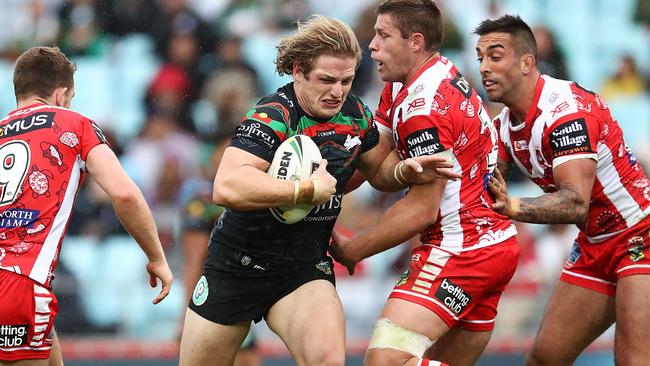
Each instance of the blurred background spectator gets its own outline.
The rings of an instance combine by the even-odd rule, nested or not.
[[[623,55],[619,60],[616,72],[605,80],[599,94],[607,101],[613,101],[617,99],[634,98],[642,95],[646,92],[647,86],[646,78],[639,72],[635,59],[629,55]]]
[[[77,62],[75,109],[95,119],[103,128],[132,178],[139,184],[151,206],[177,280],[170,298],[155,308],[148,303],[153,291],[129,279],[138,274],[145,276],[142,260],[109,208],[109,203],[89,178],[81,193],[63,251],[60,278],[54,284],[65,289],[65,302],[58,325],[66,345],[63,351],[74,358],[74,334],[109,334],[116,339],[154,341],[163,346],[157,355],[173,359],[177,327],[184,312],[186,295],[200,261],[187,254],[199,241],[188,239],[189,225],[197,220],[211,221],[221,210],[209,204],[214,168],[209,157],[227,146],[227,137],[256,100],[290,79],[275,74],[275,43],[301,19],[316,12],[342,19],[352,25],[365,52],[353,88],[374,109],[382,86],[367,47],[374,35],[374,0],[2,0],[0,43],[0,112],[4,115],[15,107],[11,80],[13,61],[23,51],[33,45],[58,45]],[[650,67],[650,0],[591,1],[587,0],[440,0],[446,19],[442,53],[456,63],[481,94],[472,30],[484,17],[497,17],[506,12],[521,14],[533,27],[537,38],[540,69],[553,77],[574,79],[589,89],[600,91],[624,130],[628,144],[642,163],[650,163],[650,98],[646,81]],[[520,269],[503,299],[496,330],[487,353],[503,350],[523,353],[534,334],[548,293],[572,244],[574,227],[519,225],[522,253]],[[357,277],[340,274],[338,286],[347,316],[349,349],[352,355],[362,355],[373,323],[388,292],[405,267],[410,243],[364,261]],[[365,185],[346,198],[340,224],[354,232],[374,223],[383,210],[400,195],[382,194]],[[256,326],[256,334],[264,355],[287,355],[282,343],[269,332]],[[537,191],[519,175],[510,187],[514,195],[535,195]],[[487,108],[493,116],[502,106],[489,103]],[[124,297],[106,297],[106,292]],[[120,290],[105,291],[111,285]],[[97,355],[97,342],[91,348]]]

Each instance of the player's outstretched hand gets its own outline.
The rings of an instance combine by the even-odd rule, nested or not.
[[[462,175],[453,171],[453,163],[443,156],[435,155],[424,155],[419,157],[409,158],[404,160],[398,164],[396,174],[402,178],[409,184],[422,184],[431,182],[435,179],[444,179],[455,180],[460,179]]]
[[[167,262],[163,259],[162,261],[148,261],[146,268],[150,276],[150,286],[154,289],[157,285],[158,279],[161,281],[162,287],[160,292],[153,301],[153,304],[157,304],[161,302],[170,292],[171,286],[173,280],[173,276]]]
[[[511,199],[507,192],[507,185],[503,177],[498,169],[495,169],[493,175],[490,179],[488,186],[489,191],[492,195],[495,201],[492,207],[495,211],[509,217],[514,217],[517,210],[515,206],[515,199]]]
[[[336,193],[336,186],[337,180],[327,172],[326,168],[328,163],[326,159],[322,159],[318,168],[310,177],[314,185],[313,189],[314,189],[311,203],[315,205],[319,205],[329,200],[332,195]]]
[[[332,231],[331,242],[329,249],[330,255],[338,262],[347,268],[349,274],[352,275],[354,274],[357,260],[353,259],[352,251],[351,240],[338,231],[335,229]]]

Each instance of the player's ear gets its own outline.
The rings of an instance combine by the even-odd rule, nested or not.
[[[304,67],[297,62],[294,62],[292,69],[292,72],[294,80],[298,82],[302,82],[303,81],[305,77],[304,72]]]
[[[68,88],[66,87],[58,87],[54,90],[53,95],[53,99],[55,103],[56,106],[65,106]]]
[[[536,59],[534,55],[529,53],[526,53],[520,57],[520,65],[522,72],[524,75],[528,75],[532,73],[536,67]]]
[[[411,35],[411,47],[414,52],[418,52],[419,50],[427,48],[426,47],[426,42],[424,36],[420,33],[416,32]]]

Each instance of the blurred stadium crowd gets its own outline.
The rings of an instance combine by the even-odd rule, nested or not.
[[[144,193],[152,209],[164,245],[177,279],[171,298],[154,308],[150,306],[143,255],[122,229],[102,191],[89,179],[81,192],[65,243],[55,288],[62,304],[58,327],[64,338],[73,334],[107,334],[133,338],[174,340],[186,303],[182,281],[185,263],[183,232],[206,229],[204,222],[217,218],[221,209],[210,204],[212,178],[231,132],[255,101],[290,79],[275,74],[275,41],[294,28],[296,20],[315,12],[336,17],[353,25],[365,54],[354,83],[354,92],[364,97],[370,108],[376,107],[381,86],[367,48],[373,34],[375,0],[2,0],[0,43],[0,111],[4,115],[15,107],[11,80],[13,61],[22,51],[33,45],[57,45],[78,64],[74,109],[96,120],[107,134],[116,153]],[[447,20],[442,53],[456,63],[469,79],[479,80],[472,29],[481,19],[517,12],[535,29],[542,72],[556,77],[572,79],[604,96],[622,126],[629,145],[642,163],[650,163],[650,100],[648,76],[650,72],[650,0],[439,0]],[[547,294],[557,278],[576,231],[573,227],[519,225],[522,259],[517,273],[502,301],[493,341],[534,336]],[[353,341],[366,339],[386,295],[405,266],[409,248],[405,245],[364,262],[355,278],[341,272],[338,285],[348,320],[348,337]],[[340,223],[353,232],[371,224],[396,197],[364,187],[347,197]],[[517,175],[510,188],[514,195],[536,194],[537,190]],[[501,106],[489,105],[493,116]],[[483,93],[481,83],[475,83],[476,90]]]

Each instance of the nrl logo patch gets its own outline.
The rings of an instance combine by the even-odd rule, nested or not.
[[[326,261],[322,261],[314,266],[316,267],[316,268],[324,273],[328,275],[332,275],[332,271],[330,263]]]
[[[411,271],[410,267],[408,270],[406,270],[398,280],[396,284],[396,288],[397,287],[404,285],[406,283],[411,272]]]

